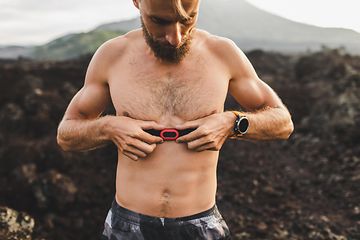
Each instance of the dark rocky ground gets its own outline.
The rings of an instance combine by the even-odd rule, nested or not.
[[[360,57],[347,55],[338,50],[325,49],[320,52],[299,56],[288,56],[260,51],[254,51],[247,53],[262,79],[274,88],[292,113],[295,130],[288,141],[253,142],[228,140],[221,150],[218,169],[218,206],[227,221],[235,239],[343,240],[360,240],[360,234],[360,103]],[[90,152],[76,153],[63,153],[56,144],[56,128],[71,98],[81,86],[90,55],[77,60],[62,62],[32,62],[22,59],[13,61],[0,60],[0,205],[29,214],[35,221],[33,239],[61,240],[82,240],[97,239],[102,229],[104,219],[113,198],[116,160],[116,151],[113,145]],[[17,219],[27,227],[32,227],[32,222],[26,214],[24,222],[6,208],[0,208],[0,239],[28,239],[11,237],[5,233],[6,219]],[[229,95],[225,109],[240,108]]]

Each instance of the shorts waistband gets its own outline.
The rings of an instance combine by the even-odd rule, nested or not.
[[[202,218],[210,217],[216,215],[220,215],[217,208],[216,204],[212,207],[209,209],[202,212],[187,216],[174,218],[166,218],[151,216],[139,213],[136,212],[126,208],[119,205],[116,200],[113,200],[111,210],[114,215],[121,217],[133,222],[138,223],[142,222],[142,223],[146,222],[151,223],[160,223],[160,219],[163,223],[164,221],[169,223],[174,222],[174,223],[179,222],[194,220]]]

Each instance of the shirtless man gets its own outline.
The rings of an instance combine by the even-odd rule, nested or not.
[[[84,85],[71,101],[59,126],[57,139],[60,146],[66,151],[82,151],[97,148],[111,141],[118,147],[118,161],[116,179],[116,192],[114,201],[106,219],[103,239],[230,239],[229,229],[216,207],[215,200],[217,184],[216,177],[216,169],[220,149],[226,139],[230,138],[244,140],[287,139],[293,131],[293,124],[289,112],[277,95],[267,84],[260,80],[251,64],[241,50],[230,40],[195,28],[199,11],[199,0],[132,0],[141,13],[142,29],[138,29],[105,42],[94,55],[87,70]],[[244,111],[224,111],[224,103],[228,90]],[[115,106],[116,116],[101,116],[110,101]],[[167,139],[177,134],[177,130],[183,133],[176,141]],[[159,132],[165,129],[173,129],[168,132],[160,136]],[[235,123],[240,122],[240,130]]]

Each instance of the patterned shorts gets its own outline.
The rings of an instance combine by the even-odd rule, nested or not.
[[[149,216],[137,213],[121,206],[114,200],[106,218],[104,230],[102,234],[102,239],[105,240],[184,240],[226,240],[231,239],[229,229],[227,225],[215,205],[210,209],[200,213],[189,216],[177,218],[162,218]]]

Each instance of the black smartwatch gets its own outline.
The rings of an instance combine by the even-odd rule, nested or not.
[[[249,125],[249,121],[247,117],[245,116],[240,115],[238,112],[234,111],[232,111],[237,117],[235,121],[233,129],[234,131],[234,136],[240,136],[244,135],[248,131]]]

